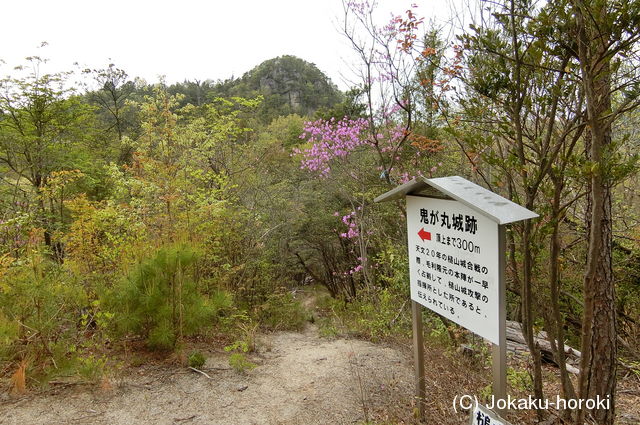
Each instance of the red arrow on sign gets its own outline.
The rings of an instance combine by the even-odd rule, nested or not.
[[[431,240],[431,233],[424,230],[424,228],[420,228],[422,229],[418,232],[419,237],[421,238],[423,242],[426,240]]]

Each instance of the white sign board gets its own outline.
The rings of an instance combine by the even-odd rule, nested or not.
[[[511,425],[505,421],[486,407],[478,403],[476,403],[471,413],[471,418],[470,425]]]
[[[495,344],[499,344],[499,247],[497,223],[457,201],[413,196],[407,196],[407,212],[410,288],[412,300],[449,319]]]

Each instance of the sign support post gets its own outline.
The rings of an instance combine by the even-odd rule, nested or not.
[[[420,304],[413,300],[411,301],[412,317],[413,340],[414,358],[415,380],[415,395],[418,420],[424,419],[425,410],[426,388],[425,378],[424,355],[423,322],[422,324],[422,308]]]
[[[498,225],[498,250],[499,254],[498,279],[498,294],[499,298],[498,307],[498,344],[492,344],[493,393],[496,400],[506,400],[507,391],[506,372],[506,285],[505,277],[506,263],[506,232],[505,225]],[[496,409],[498,414],[503,416],[505,412],[504,409]]]

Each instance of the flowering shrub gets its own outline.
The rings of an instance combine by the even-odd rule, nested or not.
[[[348,231],[340,234],[340,237],[350,239],[352,239],[359,236],[359,231],[357,227],[356,218],[356,213],[357,212],[353,211],[346,215],[342,216],[341,220],[344,224],[348,226]],[[340,214],[336,212],[333,214],[337,216]],[[359,206],[358,209],[362,209]]]
[[[367,125],[366,119],[357,119],[353,120],[346,117],[340,120],[333,118],[329,120],[318,120],[306,123],[300,138],[305,139],[312,143],[312,147],[305,149],[294,149],[294,154],[302,154],[301,168],[320,173],[321,177],[327,177],[330,171],[330,161],[335,158],[346,158],[357,148],[368,142],[364,136]]]

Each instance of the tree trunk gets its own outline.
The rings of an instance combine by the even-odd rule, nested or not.
[[[591,142],[586,153],[591,166],[589,202],[586,217],[589,225],[588,248],[584,281],[584,293],[585,301],[583,322],[579,387],[580,397],[584,399],[610,399],[610,409],[593,409],[588,413],[598,424],[607,425],[613,424],[615,414],[616,360],[616,325],[615,292],[612,268],[611,184],[606,159],[606,151],[611,143],[611,123],[606,118],[611,108],[610,56],[607,51],[609,36],[606,32],[606,25],[600,25],[607,17],[606,2],[590,9],[581,1],[575,1],[573,7],[575,12],[578,40],[578,53],[587,105],[588,127]],[[577,422],[582,424],[587,412],[579,411]]]
[[[565,348],[564,343],[564,322],[560,307],[560,287],[561,283],[560,268],[560,253],[561,249],[560,240],[560,224],[565,214],[561,210],[561,197],[563,189],[563,185],[562,178],[551,174],[551,177],[554,184],[554,194],[552,206],[552,211],[553,229],[550,244],[549,278],[550,290],[551,320],[552,338],[550,339],[552,348],[555,352],[554,355],[560,370],[561,382],[561,393],[564,398],[569,399],[574,399],[576,395],[575,390],[567,372]]]
[[[544,399],[540,350],[538,346],[535,342],[533,326],[534,322],[532,289],[533,281],[532,283],[533,260],[531,250],[531,232],[532,224],[529,219],[524,224],[522,244],[523,260],[523,277],[521,283],[522,326],[523,334],[531,355],[532,359],[534,394],[535,399],[540,400]],[[539,419],[543,419],[543,414],[542,409],[537,409],[536,412]],[[532,201],[527,203],[527,208],[532,210]]]

